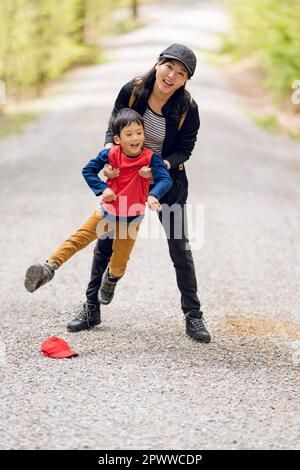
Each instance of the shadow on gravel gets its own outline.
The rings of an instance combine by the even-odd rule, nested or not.
[[[245,315],[238,316],[236,315],[228,315],[219,320],[218,325],[222,330],[234,335],[241,335],[239,334],[254,336],[288,339],[300,340],[300,323],[280,319],[280,321],[266,316],[258,315],[253,316]]]
[[[214,357],[221,362],[236,368],[250,367],[251,368],[276,368],[281,367],[298,368],[300,363],[300,324],[297,322],[271,318],[267,316],[259,315],[252,316],[248,315],[228,315],[217,320],[215,327],[216,347],[212,354],[213,356],[217,349],[219,353]]]

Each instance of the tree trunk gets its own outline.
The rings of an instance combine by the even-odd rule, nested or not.
[[[132,0],[132,15],[135,20],[138,16],[138,0]]]

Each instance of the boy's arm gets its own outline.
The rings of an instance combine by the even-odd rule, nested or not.
[[[96,158],[92,159],[82,170],[82,174],[86,181],[89,186],[96,196],[101,195],[105,189],[109,187],[106,183],[99,178],[98,174],[103,168],[105,164],[110,163],[108,158],[109,154],[109,149],[104,149],[99,152]]]
[[[160,155],[153,153],[150,163],[150,168],[151,168],[154,181],[154,185],[149,194],[155,196],[158,200],[171,188],[172,184],[172,180],[167,169],[167,168]]]

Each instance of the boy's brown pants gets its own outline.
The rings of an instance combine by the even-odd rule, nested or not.
[[[140,223],[130,224],[127,222],[112,222],[103,217],[100,209],[94,212],[81,228],[80,228],[61,244],[57,250],[50,256],[49,260],[53,261],[59,266],[66,262],[72,256],[96,239],[109,232],[114,231],[113,252],[109,264],[109,272],[112,277],[121,277],[124,273],[133,247],[138,234]]]

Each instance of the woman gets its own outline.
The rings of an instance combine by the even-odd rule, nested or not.
[[[170,172],[173,183],[172,187],[161,200],[162,204],[175,205],[170,213],[166,205],[158,215],[167,236],[170,256],[175,268],[178,287],[181,293],[181,307],[186,319],[186,333],[195,340],[210,343],[210,335],[205,326],[197,293],[197,284],[193,259],[184,227],[186,223],[186,216],[185,205],[188,194],[188,183],[183,163],[188,160],[194,147],[200,125],[197,105],[185,88],[187,80],[191,78],[195,71],[196,65],[196,58],[192,50],[182,44],[173,44],[161,53],[155,66],[146,74],[126,84],[120,91],[111,114],[115,115],[123,107],[132,107],[144,117],[145,125],[145,145],[161,155]],[[90,280],[86,293],[86,300],[78,309],[76,317],[68,324],[67,329],[72,332],[91,328],[101,323],[98,293],[102,281],[102,277],[112,253],[112,238],[98,239],[95,249]],[[108,128],[105,141],[105,147],[111,146],[113,142],[112,132]],[[118,169],[107,167],[106,176],[113,177],[118,174]],[[151,169],[144,168],[140,174],[144,177],[151,177]]]

